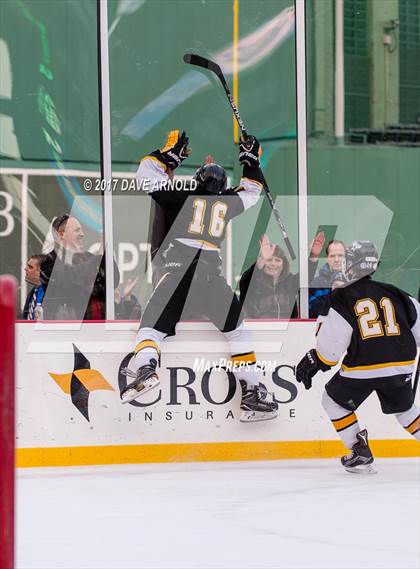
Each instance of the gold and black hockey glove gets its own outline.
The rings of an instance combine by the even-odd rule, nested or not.
[[[315,349],[313,349],[306,353],[297,366],[296,371],[296,379],[298,383],[302,383],[308,391],[312,386],[312,379],[318,371],[327,371],[332,368],[320,360]]]
[[[177,168],[189,155],[191,151],[188,147],[189,140],[184,130],[180,137],[179,130],[173,130],[168,133],[165,145],[160,150],[156,150],[150,154],[155,157],[167,167],[173,170]]]
[[[256,137],[250,135],[245,139],[242,138],[239,147],[239,162],[243,165],[249,166],[253,168],[259,168],[260,163],[259,159],[262,153],[262,150],[259,142]]]

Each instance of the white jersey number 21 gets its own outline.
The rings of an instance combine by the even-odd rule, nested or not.
[[[382,297],[379,303],[384,315],[385,323],[385,331],[381,321],[379,321],[379,309],[377,303],[370,298],[362,299],[356,302],[354,309],[358,319],[359,330],[363,339],[367,339],[375,337],[400,335],[400,329],[395,316],[395,309],[391,300],[386,297]]]

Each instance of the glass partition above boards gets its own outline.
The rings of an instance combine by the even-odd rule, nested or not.
[[[16,276],[20,285],[18,313],[23,319],[105,319],[104,291],[97,280],[100,274],[102,241],[102,201],[100,193],[89,193],[88,182],[99,178],[100,158],[97,47],[97,20],[96,3],[83,0],[68,2],[15,0],[0,2],[0,273],[8,272]]]
[[[417,0],[389,0],[385,2],[354,0],[333,3],[320,0],[307,1],[308,157],[309,227],[324,229],[327,237],[320,268],[312,284],[311,299],[312,316],[318,315],[320,297],[341,282],[343,272],[339,264],[346,248],[355,240],[368,240],[374,243],[380,257],[380,263],[374,278],[399,286],[417,298],[419,288],[420,244],[419,214],[420,208],[418,185],[420,170],[420,75],[417,63],[420,55],[420,7]]]
[[[184,61],[186,52],[209,59],[218,65],[247,132],[258,139],[262,152],[258,158],[274,200],[280,210],[296,253],[298,249],[297,235],[295,17],[294,3],[289,0],[265,1],[243,0],[192,2],[188,0],[128,3],[108,0],[112,145],[113,173],[136,172],[142,159],[143,169],[156,178],[168,175],[165,163],[154,168],[146,163],[155,152],[169,149],[167,136],[171,131],[186,132],[191,153],[173,170],[174,177],[190,188],[197,171],[207,163],[214,163],[224,169],[227,187],[244,189],[249,179],[239,159],[241,131],[222,83],[212,66],[205,68]],[[170,208],[144,191],[119,191],[113,195],[114,246],[118,253],[121,282],[117,294],[121,307],[128,290],[130,301],[134,297],[143,310],[160,278],[167,272],[167,254],[176,265],[181,259],[172,259],[171,245],[179,239],[188,239],[192,242],[204,241],[219,248],[221,274],[243,303],[244,314],[249,318],[287,318],[298,313],[298,259],[292,262],[260,181],[255,179],[260,197],[247,202],[240,215],[233,215],[235,198],[219,197],[226,205],[204,204],[203,197],[191,191],[179,215],[186,218],[186,236],[171,217]],[[182,315],[186,319],[206,318],[208,299]],[[261,236],[274,245],[270,249],[264,248],[266,263],[261,261]],[[279,265],[278,255],[286,260],[272,272],[268,260]],[[220,243],[213,242],[216,233],[221,232]],[[122,317],[127,317],[127,311],[121,310]]]

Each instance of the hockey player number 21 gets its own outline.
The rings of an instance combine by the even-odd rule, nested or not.
[[[355,312],[358,317],[358,322],[361,335],[363,339],[384,336],[392,336],[400,334],[400,329],[395,317],[395,310],[392,301],[386,297],[382,297],[379,303],[384,315],[385,323],[385,333],[383,324],[379,319],[379,309],[377,303],[370,298],[362,299],[356,302],[355,307]]]
[[[221,237],[223,233],[225,225],[225,217],[228,205],[223,202],[218,201],[213,204],[211,211],[211,217],[208,232],[211,237]],[[188,228],[188,232],[191,233],[203,234],[205,228],[204,223],[204,218],[207,202],[203,199],[195,199],[193,203],[194,210],[193,214],[193,218]]]

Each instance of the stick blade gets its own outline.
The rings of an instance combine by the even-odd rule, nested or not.
[[[183,57],[183,61],[188,64],[192,64],[192,59],[194,58],[194,54],[189,53],[185,53]]]
[[[188,64],[195,65],[207,69],[214,72],[219,75],[220,69],[219,65],[212,61],[206,58],[196,54],[190,53],[186,53],[183,57],[184,62]]]

